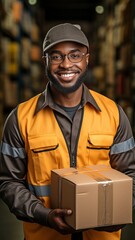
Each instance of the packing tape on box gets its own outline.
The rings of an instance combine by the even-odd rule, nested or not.
[[[59,178],[59,208],[61,208],[62,202],[61,183],[61,179],[67,176],[80,173],[83,174],[84,174],[90,177],[96,181],[98,182],[98,217],[97,215],[98,222],[98,226],[112,225],[113,207],[113,185],[112,180],[106,177],[98,171],[101,171],[99,170],[94,170],[88,167],[82,167],[74,170],[73,172],[67,173],[62,174]],[[108,168],[105,168],[101,170],[104,171],[108,170]]]
[[[97,171],[93,171],[91,172],[85,172],[84,174],[88,175],[89,176],[98,182],[98,226],[112,225],[113,207],[113,185],[112,180],[106,177]]]

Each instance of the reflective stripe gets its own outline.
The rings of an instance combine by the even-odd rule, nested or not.
[[[1,152],[2,154],[12,156],[10,157],[16,158],[17,158],[17,157],[22,159],[26,157],[26,153],[24,148],[19,148],[13,147],[6,143],[2,142],[1,143],[1,147],[0,145]]]
[[[132,136],[131,138],[123,142],[117,143],[119,144],[115,144],[111,147],[110,154],[110,155],[114,154],[123,153],[121,152],[126,152],[134,148],[135,146],[134,138]]]
[[[29,189],[32,193],[38,197],[46,197],[50,196],[50,185],[46,185],[40,186],[28,184]]]

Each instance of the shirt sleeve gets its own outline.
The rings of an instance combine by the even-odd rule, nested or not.
[[[17,108],[11,112],[6,121],[4,126],[2,139],[0,149],[0,196],[3,200],[8,206],[11,212],[15,214],[18,219],[25,221],[38,223],[43,225],[47,225],[47,216],[50,211],[50,209],[45,208],[41,201],[32,194],[27,187],[26,179],[27,167],[27,153],[25,152],[24,143],[19,130],[17,116]]]
[[[110,151],[110,163],[113,168],[122,172],[128,175],[133,178],[133,208],[135,208],[135,145],[134,138],[133,136],[131,127],[128,119],[122,108],[118,105],[120,119],[119,124],[116,135],[114,141]]]

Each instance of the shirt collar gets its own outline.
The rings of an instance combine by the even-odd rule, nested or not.
[[[82,98],[82,105],[86,105],[84,104],[88,103],[94,107],[97,111],[101,111],[101,110],[93,96],[91,92],[91,90],[90,90],[85,86],[87,85],[82,85],[84,86],[84,90]]]
[[[44,92],[41,93],[38,99],[35,111],[35,115],[36,114],[41,110],[44,108],[46,108],[48,105],[50,108],[54,108],[54,104],[55,104],[52,97],[50,90],[50,84],[48,83]],[[83,106],[87,103],[88,103],[94,107],[97,111],[101,111],[101,110],[91,93],[87,87],[83,84],[84,89],[82,99],[81,105]]]

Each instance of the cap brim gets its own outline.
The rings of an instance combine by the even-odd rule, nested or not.
[[[73,38],[70,38],[66,39],[62,39],[54,42],[45,47],[43,50],[45,52],[52,47],[57,44],[62,42],[66,42],[69,41],[78,43],[83,45],[87,47],[88,49],[89,47],[89,45],[85,44],[85,43],[78,40],[72,39]]]

